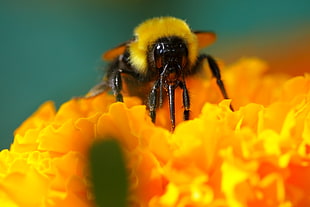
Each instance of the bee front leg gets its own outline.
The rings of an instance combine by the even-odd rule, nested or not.
[[[170,114],[171,127],[171,131],[174,131],[175,127],[175,90],[176,86],[172,84],[169,84],[168,87],[167,91],[168,93],[169,108]]]
[[[186,86],[185,81],[179,83],[181,88],[182,88],[183,92],[182,97],[183,95],[183,108],[184,106],[183,119],[185,120],[189,120],[190,110],[190,99],[188,90]]]

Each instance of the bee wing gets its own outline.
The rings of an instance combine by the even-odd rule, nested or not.
[[[109,87],[108,83],[105,81],[103,81],[101,82],[93,87],[94,88],[91,88],[87,94],[85,96],[86,98],[90,98],[98,95],[102,93],[107,91]]]
[[[204,31],[194,31],[192,32],[196,35],[198,42],[199,49],[205,48],[206,47],[213,43],[216,39],[216,34],[212,32]]]
[[[132,41],[128,41],[126,42],[125,42],[119,45],[118,46],[111,49],[104,53],[102,57],[105,60],[110,61],[114,59],[118,56],[124,53],[126,49],[127,45]]]

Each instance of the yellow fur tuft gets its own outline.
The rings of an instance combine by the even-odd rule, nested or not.
[[[136,40],[132,42],[129,46],[129,50],[131,55],[130,60],[132,64],[139,72],[144,73],[147,71],[147,57],[148,47],[152,44],[158,39],[164,37],[173,36],[177,36],[181,38],[186,41],[188,49],[190,66],[195,62],[198,54],[198,45],[196,36],[190,29],[186,22],[182,20],[172,17],[160,17],[147,20],[134,29],[134,33]]]

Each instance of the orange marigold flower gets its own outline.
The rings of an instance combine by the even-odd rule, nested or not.
[[[230,110],[230,100],[223,100],[214,80],[193,77],[186,82],[190,91],[192,105],[191,112],[192,120],[181,122],[182,107],[180,102],[176,107],[176,112],[178,125],[172,134],[169,130],[169,116],[166,104],[158,113],[156,126],[152,123],[141,100],[134,97],[125,97],[125,103],[114,103],[114,97],[104,93],[96,97],[73,99],[63,104],[57,111],[51,102],[45,103],[15,131],[15,137],[10,149],[0,151],[0,203],[4,206],[82,206],[95,206],[94,196],[92,195],[88,167],[88,150],[95,140],[113,137],[119,141],[125,154],[129,175],[130,187],[129,206],[171,207],[204,206],[222,207],[226,206],[239,207],[254,206],[301,207],[310,205],[310,75],[291,78],[283,75],[265,74],[267,67],[265,63],[257,59],[248,58],[241,60],[223,71],[223,77],[235,111]]]

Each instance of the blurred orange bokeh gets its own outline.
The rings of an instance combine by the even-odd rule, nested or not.
[[[224,52],[224,57],[218,57],[224,60],[228,64],[237,60],[243,56],[247,57],[252,56],[260,58],[266,61],[270,69],[269,72],[276,73],[285,73],[291,75],[291,76],[302,75],[307,72],[309,72],[310,64],[309,51],[310,53],[310,30],[308,26],[300,26],[293,29],[287,28],[287,30],[275,31],[268,33],[262,30],[260,39],[257,39],[257,34],[244,37],[240,36],[235,40],[226,44],[233,44],[231,48],[237,48],[233,51],[223,48]],[[280,36],[281,32],[284,34]]]

